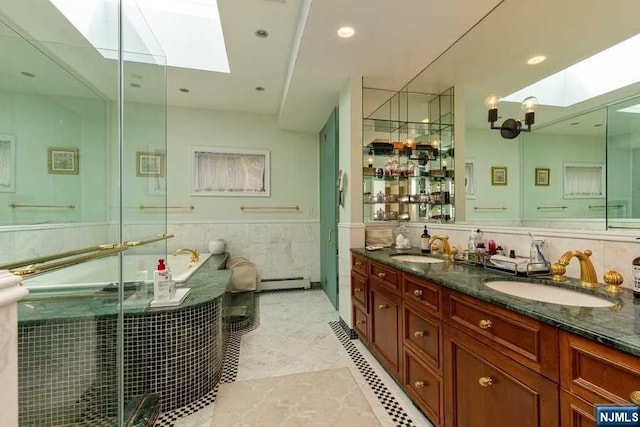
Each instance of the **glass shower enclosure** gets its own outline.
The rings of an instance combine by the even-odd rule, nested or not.
[[[135,1],[115,0],[74,1],[60,0],[10,0],[0,5],[0,232],[0,269],[19,270],[30,293],[18,306],[19,425],[145,425],[161,408],[157,391],[159,386],[148,332],[153,326],[140,313],[151,297],[149,282],[158,258],[166,257],[167,222],[166,204],[166,57]]]

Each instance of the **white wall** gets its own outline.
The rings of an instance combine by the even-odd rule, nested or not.
[[[184,246],[206,251],[206,242],[211,238],[222,238],[228,241],[228,250],[232,255],[243,256],[256,263],[262,278],[278,278],[302,275],[310,276],[312,281],[319,281],[320,273],[319,222],[319,159],[318,134],[283,131],[278,129],[276,116],[187,108],[172,107],[168,109],[167,131],[168,135],[167,194],[167,205],[184,206],[194,205],[195,210],[170,209],[168,214],[169,230],[177,235],[167,243],[169,250]],[[191,196],[191,146],[254,148],[271,150],[271,197]],[[242,211],[239,206],[297,206],[301,210]]]

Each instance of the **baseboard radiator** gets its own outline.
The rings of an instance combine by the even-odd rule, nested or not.
[[[308,289],[311,287],[310,278],[306,277],[299,276],[299,277],[282,278],[266,279],[262,279],[260,282],[258,291],[282,290],[283,289]]]

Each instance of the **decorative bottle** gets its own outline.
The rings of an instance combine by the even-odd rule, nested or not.
[[[421,236],[421,252],[426,254],[430,254],[431,252],[431,246],[429,242],[431,236],[429,234],[427,228],[427,226],[425,225],[423,233]]]
[[[640,298],[640,257],[636,257],[632,262],[633,266],[633,294],[635,298]]]

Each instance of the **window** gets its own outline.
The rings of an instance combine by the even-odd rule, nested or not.
[[[605,186],[605,170],[603,164],[594,164],[564,163],[564,198],[603,198],[605,195],[604,184]]]
[[[11,192],[15,191],[15,137],[8,135],[0,135],[0,192]]]
[[[193,147],[192,153],[193,165],[193,186],[192,195],[243,196],[261,196],[266,197],[270,196],[270,154],[268,150],[237,149],[202,147]]]

